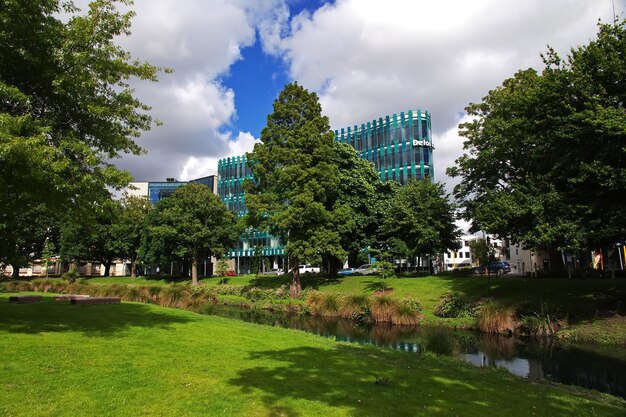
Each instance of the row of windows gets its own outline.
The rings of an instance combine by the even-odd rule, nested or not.
[[[336,140],[350,144],[358,151],[377,149],[392,144],[398,144],[415,139],[418,140],[430,140],[431,136],[430,132],[431,128],[430,116],[426,111],[423,115],[419,109],[415,115],[411,110],[406,117],[403,111],[399,117],[395,114],[390,118],[389,116],[363,124],[359,128],[355,125],[353,129],[349,127],[335,132]]]
[[[450,253],[452,252],[446,252],[447,258],[452,258],[452,255],[454,255],[454,258],[470,258],[470,252],[456,252]],[[462,255],[464,254],[465,256]]]

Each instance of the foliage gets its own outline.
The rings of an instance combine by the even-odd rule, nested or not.
[[[461,177],[461,183],[455,187],[455,195],[462,205],[465,218],[472,220],[474,230],[485,230],[532,247],[562,249],[597,247],[622,241],[626,238],[626,207],[622,201],[626,191],[626,92],[623,81],[626,76],[626,21],[600,25],[597,37],[587,45],[573,49],[564,61],[551,48],[543,57],[545,68],[539,75],[534,69],[522,70],[493,90],[478,104],[472,103],[465,109],[474,120],[460,125],[466,152],[448,172],[452,177]]]
[[[127,259],[131,261],[131,277],[135,277],[137,264],[144,231],[147,227],[147,219],[154,206],[144,197],[127,195],[120,201],[121,209],[117,220],[112,226],[112,232],[113,240],[111,244],[113,250],[120,259]]]
[[[228,269],[228,264],[226,259],[222,258],[219,258],[217,262],[217,266],[216,271],[218,276],[223,277],[225,277],[227,273]]]
[[[400,247],[397,241],[401,241],[406,249],[399,251],[398,256],[404,251],[413,256],[435,253],[443,253],[450,249],[458,249],[458,241],[462,232],[455,226],[455,206],[449,202],[442,185],[438,183],[432,183],[429,177],[421,180],[412,180],[403,187],[398,188],[385,215],[381,230],[382,235],[391,241],[386,246],[393,248]]]
[[[321,115],[321,108],[316,94],[308,91],[294,82],[285,86],[274,103],[272,113],[268,115],[267,122],[261,133],[261,143],[256,144],[253,152],[247,154],[247,162],[254,176],[254,181],[249,181],[245,184],[249,223],[267,230],[287,243],[285,249],[290,261],[292,280],[290,290],[292,297],[297,298],[301,290],[298,268],[300,262],[319,263],[323,253],[340,259],[345,256],[339,231],[332,227],[341,219],[349,223],[349,212],[343,205],[337,209],[329,205],[339,183],[338,168],[330,159],[334,149],[334,136],[330,129],[328,118]]]
[[[150,109],[134,97],[128,80],[132,78],[155,81],[159,68],[135,60],[115,43],[118,38],[129,34],[132,12],[119,13],[113,0],[94,1],[83,15],[70,3],[57,0],[36,0],[22,1],[6,0],[0,7],[0,161],[0,179],[0,204],[3,208],[3,215],[0,219],[0,250],[2,261],[19,268],[40,255],[43,243],[57,223],[67,218],[74,218],[81,207],[109,197],[107,186],[117,188],[124,186],[130,179],[128,173],[117,170],[109,161],[123,153],[139,154],[142,150],[133,140],[151,127],[152,119],[146,112]]]
[[[85,207],[79,218],[68,219],[61,228],[60,247],[60,255],[63,260],[76,262],[81,261],[100,261],[105,267],[105,276],[109,276],[111,263],[121,255],[116,246],[120,231],[115,228],[122,210],[120,203],[109,198],[104,200],[95,202],[89,206],[89,210]]]
[[[76,282],[77,279],[81,277],[78,271],[75,267],[72,267],[66,272],[61,275],[61,279],[62,279],[70,283]]]
[[[179,259],[191,259],[193,284],[197,284],[197,264],[199,260],[212,256],[220,256],[228,250],[238,239],[241,232],[241,224],[234,213],[229,211],[217,195],[213,194],[209,188],[201,184],[190,183],[177,189],[172,195],[158,202],[155,208],[148,216],[148,224],[147,231],[143,237],[141,252],[145,259],[157,262],[173,255]]]
[[[514,333],[518,325],[517,321],[515,317],[516,313],[516,309],[514,306],[498,304],[494,302],[490,302],[482,305],[478,311],[477,319],[477,323],[479,330],[489,333]]]
[[[471,302],[466,297],[459,293],[454,292],[446,295],[440,299],[433,312],[437,316],[446,318],[469,317],[476,317],[476,304]]]

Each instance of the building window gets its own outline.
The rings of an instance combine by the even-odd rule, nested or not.
[[[465,258],[470,258],[470,252],[465,252]]]

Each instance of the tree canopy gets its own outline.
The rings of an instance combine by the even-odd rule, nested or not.
[[[464,148],[466,152],[447,173],[462,180],[455,190],[455,195],[461,203],[466,218],[472,220],[474,230],[482,229],[533,247],[560,249],[592,247],[624,241],[626,237],[626,207],[623,203],[626,189],[626,22],[611,24],[599,24],[598,36],[587,45],[572,49],[565,60],[550,48],[543,58],[546,68],[540,74],[532,69],[522,70],[493,90],[479,103],[469,105],[465,110],[475,120],[460,125],[460,134],[465,137]]]
[[[189,260],[191,264],[192,282],[195,286],[198,282],[197,265],[199,260],[213,256],[221,257],[229,248],[236,243],[242,230],[240,221],[209,188],[201,184],[190,183],[179,188],[171,195],[157,203],[154,210],[148,215],[148,226],[143,237],[143,253],[146,260],[158,262],[173,255],[181,260]]]
[[[134,78],[155,81],[160,68],[135,60],[116,43],[116,38],[129,34],[132,12],[122,13],[117,11],[114,0],[93,1],[83,15],[72,3],[58,0],[1,0],[0,8],[0,204],[4,208],[0,217],[0,247],[8,251],[20,244],[13,236],[27,237],[29,247],[40,246],[46,236],[29,233],[29,222],[35,220],[58,218],[81,207],[109,197],[108,187],[119,188],[129,182],[130,174],[118,170],[108,161],[124,153],[139,154],[142,150],[133,140],[151,127],[153,120],[147,112],[150,108],[135,98],[128,79]],[[43,205],[45,213],[39,213],[38,205]],[[70,17],[62,21],[61,13]],[[26,218],[19,213],[31,213]]]
[[[248,164],[255,178],[246,184],[246,200],[251,224],[266,228],[273,234],[285,240],[293,278],[290,288],[290,294],[295,297],[299,295],[301,288],[298,271],[299,261],[320,261],[323,253],[340,258],[346,255],[340,243],[340,233],[332,226],[338,217],[346,219],[347,212],[342,209],[338,211],[329,206],[332,194],[336,192],[339,181],[339,169],[329,158],[334,148],[334,136],[330,129],[328,118],[322,115],[317,95],[308,91],[296,83],[285,85],[273,106],[273,112],[267,118],[267,124],[261,132],[261,141],[247,157]]]
[[[381,227],[381,235],[385,240],[381,243],[387,247],[387,252],[391,251],[397,256],[407,255],[420,256],[424,254],[441,253],[451,249],[458,249],[461,232],[455,225],[455,206],[450,202],[441,184],[431,182],[430,177],[420,180],[412,180],[403,187],[398,188],[384,216],[384,221]]]

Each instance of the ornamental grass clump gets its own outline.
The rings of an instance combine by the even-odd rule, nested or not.
[[[345,297],[339,311],[339,315],[344,318],[352,319],[361,322],[369,321],[371,313],[370,308],[371,300],[367,295],[361,294],[350,294]]]
[[[391,317],[391,322],[396,325],[418,325],[424,316],[421,312],[422,306],[416,299],[403,299],[396,303],[395,309]]]
[[[332,293],[323,293],[320,302],[320,315],[330,317],[336,317],[340,315],[340,310],[342,302],[340,295]]]
[[[388,295],[379,295],[372,298],[371,307],[371,311],[372,319],[376,322],[392,322],[392,317],[397,308],[397,302]]]
[[[477,323],[479,330],[489,333],[514,333],[517,326],[517,322],[515,318],[516,310],[514,307],[501,305],[493,302],[489,302],[480,307],[477,318]]]
[[[323,293],[319,291],[312,291],[307,294],[305,299],[305,303],[309,310],[312,315],[316,316],[321,314],[321,307],[322,303]]]
[[[187,288],[185,286],[178,284],[172,284],[164,287],[161,291],[161,295],[160,299],[159,304],[164,307],[173,307],[180,308],[184,299],[185,299],[188,294]]]
[[[9,281],[6,286],[7,287],[7,291],[12,292],[31,291],[31,287],[29,282],[21,281]]]

